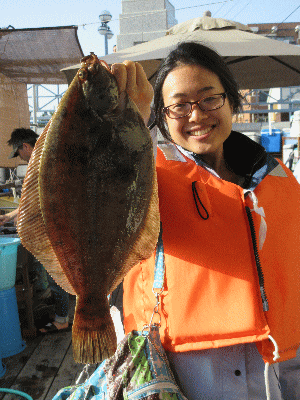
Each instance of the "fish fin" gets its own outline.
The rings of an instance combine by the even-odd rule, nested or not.
[[[48,234],[46,230],[41,211],[39,195],[39,185],[38,180],[40,159],[42,154],[47,134],[51,124],[51,119],[38,139],[30,159],[23,185],[19,211],[17,229],[23,246],[34,255],[37,260],[40,261],[56,282],[60,286],[67,292],[72,294],[76,294],[72,286],[65,275],[58,260],[49,240]]]
[[[74,321],[72,331],[72,337],[73,355],[75,362],[86,364],[94,364],[102,362],[105,359],[110,357],[115,353],[117,346],[117,339],[113,321],[110,314],[109,305],[107,299],[104,305],[101,301],[101,305],[95,301],[92,302],[82,296],[77,297]],[[97,312],[97,304],[99,304],[99,312]]]
[[[27,170],[22,189],[21,202],[20,200],[17,228],[19,236],[24,247],[35,256],[38,261],[40,261],[56,282],[66,291],[71,294],[77,294],[65,275],[49,240],[48,233],[45,226],[41,211],[39,193],[39,169],[40,161],[44,146],[45,141],[51,124],[51,119],[38,139],[30,159]]]

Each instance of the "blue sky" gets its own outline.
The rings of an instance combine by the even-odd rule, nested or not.
[[[119,32],[119,16],[122,12],[121,0],[109,0],[103,1],[89,0],[0,0],[0,27],[3,28],[11,25],[18,29],[24,28],[78,25],[78,35],[84,54],[94,51],[99,56],[104,55],[104,37],[99,34],[97,30],[100,25],[99,15],[104,10],[109,10],[112,15],[112,20],[109,25],[115,36],[109,42],[109,53],[111,53],[113,45],[116,44],[116,36]],[[169,0],[175,8],[175,16],[179,23],[203,15],[203,11],[210,10],[213,16],[233,20],[242,23],[263,23],[300,22],[300,1],[285,0],[187,0]]]

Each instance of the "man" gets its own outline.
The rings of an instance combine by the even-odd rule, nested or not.
[[[38,138],[39,137],[33,130],[24,128],[18,128],[13,131],[9,140],[7,144],[13,147],[13,149],[9,157],[10,158],[14,158],[18,156],[23,160],[29,162],[33,149]]]
[[[56,283],[51,276],[47,272],[47,279],[52,292],[55,305],[55,316],[54,321],[49,321],[45,326],[41,327],[40,332],[44,334],[58,331],[68,329],[69,324],[68,321],[69,295],[58,285]],[[39,136],[31,129],[19,128],[12,131],[11,137],[8,141],[8,145],[14,147],[9,157],[10,158],[14,158],[19,156],[23,161],[29,162],[32,153],[36,142]],[[0,216],[0,226],[13,220],[16,222],[20,208],[18,208],[7,214]],[[39,263],[41,268],[37,268],[40,270],[41,277],[45,271],[41,264]]]
[[[19,156],[23,161],[29,162],[30,158],[36,142],[39,136],[31,129],[21,128],[17,128],[12,132],[11,137],[8,141],[8,144],[14,148],[8,158],[11,159]],[[16,222],[17,215],[18,217],[19,207],[11,212],[4,215],[0,216],[0,226],[5,224],[13,220]]]

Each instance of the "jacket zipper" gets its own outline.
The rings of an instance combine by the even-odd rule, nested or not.
[[[259,280],[260,291],[262,302],[263,307],[263,311],[268,311],[269,309],[268,301],[267,296],[265,290],[264,281],[264,277],[263,272],[261,266],[258,249],[257,245],[255,229],[253,220],[250,208],[247,206],[245,207],[247,215],[250,228],[252,242],[254,253],[256,266]]]

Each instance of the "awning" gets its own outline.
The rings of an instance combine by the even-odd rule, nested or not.
[[[61,72],[62,69],[79,62],[83,55],[77,34],[78,26],[67,26],[63,27],[38,28],[30,29],[0,29],[0,72],[8,77],[27,84],[67,84],[65,74]]]

